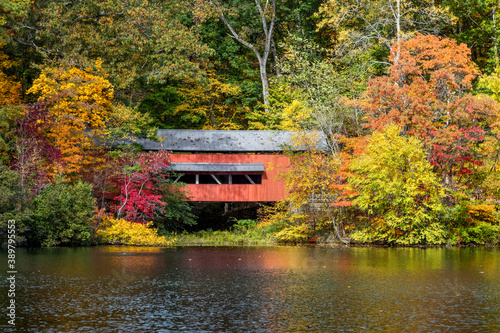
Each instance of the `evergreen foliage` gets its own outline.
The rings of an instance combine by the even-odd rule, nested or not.
[[[186,188],[184,183],[178,183],[172,184],[168,182],[163,182],[158,185],[158,190],[162,197],[161,200],[165,203],[164,210],[153,221],[153,225],[158,229],[160,234],[164,234],[168,232],[177,232],[182,231],[191,226],[196,225],[196,216],[192,212],[192,208],[189,202],[187,201],[188,197],[185,192]]]
[[[67,245],[83,245],[88,244],[91,237],[91,230],[89,222],[93,217],[95,209],[95,199],[91,197],[92,190],[90,185],[84,183],[80,180],[73,185],[61,179],[56,179],[56,181],[50,184],[34,199],[33,206],[33,213],[29,222],[29,235],[28,239],[31,244],[44,246]]]

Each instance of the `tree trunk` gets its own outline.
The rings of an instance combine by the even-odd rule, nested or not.
[[[279,66],[279,62],[277,52],[276,46],[274,40],[274,38],[272,38],[271,42],[271,46],[274,62],[277,80],[279,84],[280,81],[281,75],[281,70]]]
[[[500,7],[500,0],[498,0],[498,1],[497,5],[494,5],[492,11],[493,31],[493,41],[495,60],[495,64],[497,68],[499,67],[499,63],[498,46],[497,30],[496,23],[496,11],[497,7]]]
[[[264,50],[261,54],[255,46],[247,42],[240,37],[227,20],[218,1],[219,0],[208,0],[210,3],[216,10],[221,20],[230,32],[232,37],[240,43],[253,51],[257,57],[259,63],[259,67],[263,93],[263,101],[264,105],[268,106],[269,83],[267,75],[267,63],[271,47],[272,37],[276,16],[276,0],[272,0],[271,5],[269,8],[272,12],[270,25],[267,25],[266,14],[269,4],[267,1],[263,10],[258,0],[254,0],[262,22],[262,26],[265,36]]]
[[[267,106],[268,104],[269,86],[267,74],[266,63],[260,59],[259,59],[259,67],[261,80],[262,84],[263,98],[263,104]]]
[[[396,0],[397,4],[396,12],[393,11],[393,13],[396,25],[396,36],[397,50],[395,55],[394,56],[394,64],[395,66],[398,62],[400,57],[401,49],[400,43],[401,39],[401,15],[400,4],[400,0]]]

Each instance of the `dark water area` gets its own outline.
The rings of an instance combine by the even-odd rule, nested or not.
[[[122,247],[87,248],[16,249],[16,318],[14,327],[7,323],[8,290],[7,275],[7,252],[0,252],[0,332],[377,332],[500,332],[500,250],[496,248],[371,248],[349,247],[238,247],[217,248],[205,247],[161,248]]]

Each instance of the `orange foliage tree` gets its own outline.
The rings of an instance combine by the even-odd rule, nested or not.
[[[468,182],[476,167],[480,165],[481,143],[491,131],[491,125],[498,116],[500,108],[499,104],[490,98],[474,96],[468,92],[472,84],[472,80],[480,73],[470,59],[470,50],[463,44],[459,45],[453,40],[430,35],[424,36],[419,34],[415,37],[399,43],[393,47],[400,49],[400,57],[397,63],[389,67],[388,76],[374,78],[368,82],[368,88],[363,99],[354,101],[354,105],[361,108],[366,114],[367,126],[373,130],[377,130],[392,122],[400,126],[402,135],[418,136],[423,142],[425,147],[430,153],[429,158],[434,168],[442,177],[444,184],[450,186]]]
[[[108,118],[112,109],[111,101],[113,97],[113,86],[106,78],[102,70],[101,64],[98,60],[94,68],[82,70],[77,68],[66,69],[62,68],[51,68],[44,70],[28,92],[39,95],[39,100],[49,104],[49,118],[51,130],[46,134],[49,138],[61,152],[60,162],[53,166],[52,172],[64,174],[71,177],[83,172],[86,166],[94,162],[89,154],[94,148],[91,134],[104,130]]]

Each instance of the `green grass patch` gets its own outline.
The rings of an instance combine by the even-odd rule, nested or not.
[[[180,233],[172,233],[166,235],[167,240],[173,240],[173,245],[182,246],[197,246],[202,245],[213,246],[236,245],[270,245],[276,243],[273,234],[274,230],[267,226],[259,226],[256,221],[250,220],[235,220],[235,223],[230,230],[213,230],[209,229],[191,233],[184,232]]]

